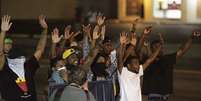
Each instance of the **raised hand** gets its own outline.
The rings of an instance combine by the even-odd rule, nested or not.
[[[59,30],[56,28],[55,27],[52,33],[52,41],[53,43],[57,43],[60,42],[61,38],[62,40],[63,35],[59,36],[60,34],[59,35]]]
[[[47,31],[48,26],[45,20],[45,16],[41,15],[39,17],[39,23],[43,29],[40,39],[38,43],[37,48],[34,54],[35,58],[38,60],[39,60],[44,52],[46,45],[47,41],[47,37],[48,29]]]
[[[97,16],[96,20],[98,25],[100,26],[104,24],[106,17],[102,15],[104,14],[99,13]]]
[[[82,29],[84,32],[85,33],[86,33],[90,41],[92,40],[91,31],[91,25],[89,23],[88,25],[84,26],[86,25],[82,25]]]
[[[78,32],[72,32],[72,37],[71,38],[73,39],[82,32],[80,31],[76,31]]]
[[[67,40],[71,38],[73,34],[74,33],[70,33],[71,27],[71,25],[67,25],[69,26],[65,27],[64,32],[64,39]]]
[[[136,33],[131,33],[131,38],[130,43],[134,46],[136,46],[137,40],[137,38]]]
[[[40,15],[39,18],[39,22],[41,26],[43,29],[47,29],[48,27],[48,26],[45,20],[46,17],[44,15]]]
[[[201,36],[201,32],[197,31],[193,31],[192,36],[192,38],[197,38]]]
[[[84,26],[86,25],[82,25],[82,28],[84,32],[88,34],[89,33],[91,32],[91,25],[89,23],[88,25]]]
[[[139,20],[139,18],[136,18],[132,24],[132,28],[131,32],[134,33],[136,29],[136,26]]]
[[[145,35],[151,34],[150,33],[152,30],[152,26],[149,26],[145,28],[143,34],[144,32],[144,36]]]
[[[124,32],[123,32],[121,33],[120,34],[120,44],[127,44],[128,40],[128,34]]]
[[[159,38],[162,44],[164,44],[164,39],[162,33],[158,33]]]
[[[6,15],[2,17],[1,30],[3,32],[5,32],[9,30],[12,24],[10,21],[11,17],[7,15]]]
[[[80,31],[74,32],[70,32],[71,30],[71,25],[69,25],[65,28],[64,33],[64,39],[66,40],[70,40],[71,42],[74,38],[75,37],[81,33]]]
[[[95,40],[99,38],[100,37],[99,28],[100,27],[96,26],[95,27],[93,31],[93,40]]]

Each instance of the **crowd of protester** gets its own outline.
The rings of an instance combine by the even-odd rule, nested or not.
[[[110,34],[106,33],[106,24],[105,22],[106,18],[102,13],[97,13],[95,23],[84,25],[81,24],[81,30],[74,30],[73,26],[69,25],[65,27],[64,31],[62,31],[57,28],[51,29],[51,46],[49,58],[50,63],[48,73],[48,80],[49,84],[47,88],[48,92],[47,97],[47,101],[142,101],[142,94],[147,95],[148,101],[167,101],[169,96],[173,91],[173,69],[175,62],[184,55],[190,47],[193,41],[200,37],[201,33],[195,30],[184,44],[177,50],[173,53],[169,54],[164,54],[164,46],[165,42],[162,34],[160,32],[155,40],[149,41],[149,37],[151,36],[152,26],[147,26],[141,34],[136,34],[136,26],[138,22],[138,18],[132,23],[132,27],[130,31],[125,31],[119,34],[119,42],[114,44]],[[2,99],[6,101],[37,101],[34,77],[37,70],[40,67],[39,62],[46,46],[48,33],[48,25],[44,16],[39,16],[39,23],[43,30],[35,52],[28,57],[26,57],[21,49],[15,47],[11,38],[7,37],[6,32],[11,28],[12,24],[10,16],[6,15],[2,17],[1,25],[0,44],[0,90]],[[143,83],[141,87],[141,80],[143,80]]]

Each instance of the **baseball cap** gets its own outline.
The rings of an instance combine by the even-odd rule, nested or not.
[[[75,50],[72,48],[68,49],[63,52],[62,58],[65,59],[69,57],[71,55],[75,53]]]
[[[11,38],[5,38],[4,43],[7,44],[12,44],[13,42]]]

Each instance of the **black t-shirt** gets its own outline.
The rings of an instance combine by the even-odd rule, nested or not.
[[[171,53],[173,54],[168,54],[161,57],[156,61],[151,64],[144,72],[143,80],[142,93],[146,95],[149,94],[168,94],[172,93],[173,89],[173,67],[175,63],[176,65],[176,53]]]
[[[93,72],[95,80],[97,76],[98,77],[107,77],[108,75],[108,74],[106,70],[107,68],[106,63],[97,63],[98,59],[101,57],[103,57],[106,61],[107,57],[105,54],[98,53],[93,62],[91,65],[91,71]]]
[[[34,76],[36,71],[39,67],[39,64],[37,60],[33,55],[30,59],[26,60],[24,64],[25,72],[25,77],[28,90],[26,93],[22,91],[18,85],[17,85],[16,81],[18,77],[8,66],[8,62],[5,63],[3,70],[0,71],[0,90],[2,94],[2,98],[6,100],[7,101],[37,101],[36,96],[35,85],[34,80]]]

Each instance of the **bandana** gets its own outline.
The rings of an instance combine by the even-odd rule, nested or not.
[[[7,44],[12,44],[13,43],[12,39],[8,38],[5,38],[4,43]]]
[[[15,73],[18,77],[15,81],[18,86],[23,92],[27,92],[28,90],[26,83],[25,75],[24,64],[26,60],[24,56],[19,57],[14,59],[11,59],[7,58],[9,68]]]

